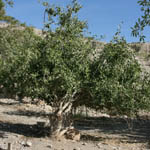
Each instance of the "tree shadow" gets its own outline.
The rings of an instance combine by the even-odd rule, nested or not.
[[[40,127],[36,124],[29,125],[29,124],[13,123],[8,122],[4,122],[0,121],[0,132],[4,133],[6,132],[13,133],[26,136],[27,137],[34,137],[38,138],[45,137],[49,135],[48,133],[49,129],[48,127]],[[1,135],[0,137],[1,139]]]
[[[81,140],[84,141],[90,141],[94,142],[103,141],[106,139],[112,140],[115,136],[115,138],[123,143],[148,143],[149,145],[150,131],[150,120],[141,118],[142,119],[134,119],[130,120],[130,118],[128,121],[126,119],[114,117],[115,118],[99,117],[84,117],[86,118],[76,119],[74,120],[74,124],[75,128],[81,131]],[[49,128],[39,128],[36,124],[32,125],[24,124],[13,124],[6,122],[0,122],[0,131],[12,132],[15,133],[23,135],[29,137],[39,137],[48,136],[49,134],[48,135]],[[50,114],[48,114],[44,112],[40,112],[25,110],[17,110],[19,111],[9,112],[4,112],[7,114],[11,115],[15,115],[31,117],[46,117]],[[91,130],[95,130],[99,135],[100,136],[95,136],[93,133],[93,135],[89,132],[87,132]],[[128,122],[129,120],[132,125],[132,129],[128,126],[127,122],[130,123]],[[107,136],[106,138],[101,136],[101,133]]]
[[[14,102],[10,102],[8,103],[7,101],[7,103],[0,101],[0,105],[3,106],[5,106],[16,105],[20,103],[18,101]]]
[[[121,118],[114,118],[96,117],[89,117],[84,119],[83,118],[80,120],[76,120],[75,123],[75,127],[82,131],[82,130],[86,131],[84,135],[81,136],[81,140],[98,141],[102,141],[106,139],[110,139],[110,140],[115,138],[116,141],[117,139],[123,143],[123,142],[128,143],[148,143],[149,146],[150,130],[150,120],[140,119],[134,119],[130,122],[132,125],[132,129],[130,128],[129,127],[126,120]],[[86,130],[94,130],[95,128],[99,134],[99,136],[92,135]],[[101,133],[107,136],[107,138],[101,136]]]
[[[47,113],[43,111],[35,112],[37,111],[25,110],[16,110],[18,111],[13,111],[9,112],[11,111],[7,112],[4,112],[5,114],[10,115],[22,116],[33,117],[40,117],[44,118],[48,117],[49,113]]]
[[[91,141],[95,142],[103,140],[102,139],[102,137],[90,135],[88,134],[82,134],[80,139],[83,141]]]
[[[0,99],[15,99],[16,97],[16,95],[15,95],[10,92],[5,93],[0,87]]]

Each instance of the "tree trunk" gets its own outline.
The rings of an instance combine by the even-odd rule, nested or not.
[[[61,138],[63,137],[68,138],[74,140],[78,140],[80,139],[80,133],[75,129],[74,129],[72,125],[73,125],[71,109],[72,109],[72,104],[71,102],[67,102],[65,103],[61,102],[59,107],[54,113],[49,116],[50,126],[50,136],[56,138]],[[72,134],[71,136],[67,136],[70,134]],[[77,138],[77,134],[78,136],[79,138]],[[70,133],[71,132],[73,133]]]

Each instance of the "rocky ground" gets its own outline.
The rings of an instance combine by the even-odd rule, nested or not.
[[[51,139],[45,136],[47,130],[38,126],[36,122],[47,122],[47,114],[51,111],[50,107],[42,103],[38,104],[20,104],[16,101],[11,99],[0,99],[0,150],[8,150],[8,143],[10,143],[13,150],[146,150],[150,149],[150,121],[148,116],[144,117],[144,116],[137,120],[133,120],[131,126],[132,124],[132,130],[128,128],[127,120],[121,118],[109,117],[93,117],[78,119],[75,122],[75,126],[81,133],[81,140],[77,142],[77,141],[66,140],[64,139],[59,140]]]

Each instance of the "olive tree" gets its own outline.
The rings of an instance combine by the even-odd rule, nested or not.
[[[135,115],[138,111],[143,110],[149,110],[150,97],[149,94],[150,94],[149,90],[150,86],[149,85],[150,79],[149,74],[145,73],[141,70],[141,67],[136,58],[134,53],[130,48],[124,39],[116,37],[115,37],[113,41],[105,45],[105,46],[103,50],[99,55],[99,57],[95,57],[92,64],[91,65],[91,70],[90,68],[91,74],[89,78],[93,80],[91,81],[93,84],[91,87],[91,92],[94,98],[93,101],[93,105],[95,109],[104,109],[111,113],[130,116]]]
[[[89,61],[90,63],[89,55],[93,49],[92,48],[92,44],[89,40],[84,38],[84,33],[86,29],[86,22],[80,21],[77,16],[76,13],[80,10],[81,6],[74,0],[70,6],[69,4],[66,8],[51,6],[47,3],[43,3],[46,7],[45,14],[45,18],[47,18],[47,22],[45,19],[45,25],[44,34],[42,40],[38,44],[38,55],[37,59],[32,59],[29,63],[31,74],[30,72],[31,82],[29,87],[30,89],[30,94],[33,98],[37,98],[41,99],[45,101],[54,108],[54,112],[49,116],[50,122],[50,134],[55,136],[59,136],[64,135],[72,124],[70,116],[71,116],[71,111],[73,104],[77,102],[79,94],[83,88],[84,88],[89,77],[88,75],[89,71]]]
[[[20,100],[21,101],[24,96],[28,96],[28,93],[30,80],[29,63],[32,58],[32,60],[37,57],[37,50],[38,52],[37,44],[41,38],[42,37],[36,36],[32,29],[33,28],[27,28],[16,26],[12,26],[10,25],[7,27],[0,28],[0,76],[0,80],[1,90],[5,91],[6,95],[14,96],[18,96]]]

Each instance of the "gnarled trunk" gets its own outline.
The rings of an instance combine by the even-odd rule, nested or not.
[[[50,126],[50,135],[55,138],[59,138],[64,137],[66,138],[71,137],[73,141],[74,140],[79,140],[80,138],[80,134],[77,130],[72,127],[73,124],[71,111],[72,107],[72,103],[70,102],[65,102],[67,103],[61,102],[58,109],[52,114],[49,116]],[[72,134],[72,136],[68,136],[68,134]],[[77,137],[78,135],[78,139]]]

